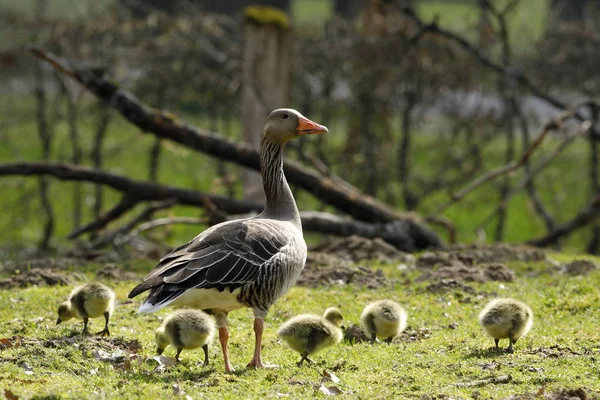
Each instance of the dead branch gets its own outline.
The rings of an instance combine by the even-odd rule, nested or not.
[[[139,225],[138,227],[134,229],[128,234],[118,241],[118,244],[126,243],[130,241],[134,237],[145,231],[157,228],[158,227],[166,226],[176,224],[203,225],[209,224],[207,218],[185,217],[166,217],[164,218],[158,218],[144,223]]]
[[[146,208],[130,221],[121,227],[109,232],[93,241],[91,247],[95,249],[104,247],[116,241],[120,237],[126,236],[131,231],[139,224],[149,219],[157,212],[171,207],[177,203],[176,199],[167,199],[169,200],[154,202],[150,203]]]
[[[509,383],[512,379],[511,375],[501,375],[501,376],[467,382],[462,382],[456,383],[450,386],[461,387],[469,387],[482,386],[488,384]]]
[[[67,235],[67,239],[74,239],[83,234],[100,230],[106,226],[111,222],[117,219],[133,208],[134,208],[138,201],[132,196],[126,194],[122,197],[121,201],[108,211],[90,223],[76,229]]]
[[[552,231],[542,237],[527,241],[527,244],[535,246],[544,247],[554,244],[562,237],[567,235],[596,221],[600,215],[600,195],[597,195],[590,203],[589,205],[573,218],[569,221],[557,227]]]
[[[420,30],[418,35],[413,38],[414,42],[418,42],[427,33],[433,33],[450,40],[454,42],[473,56],[479,63],[497,73],[510,77],[536,97],[561,110],[565,111],[569,111],[569,105],[557,98],[546,93],[538,87],[525,75],[520,71],[510,66],[504,66],[496,63],[484,54],[475,46],[461,36],[438,26],[437,21],[427,24],[423,22],[411,8],[407,7],[403,7],[402,12],[414,22]],[[586,121],[588,118],[576,108],[573,114],[579,121]],[[600,139],[600,132],[597,132],[593,126],[590,132],[594,138]]]
[[[566,149],[576,139],[589,132],[590,126],[589,120],[583,123],[582,123],[579,129],[573,134],[564,139],[553,151],[531,168],[529,172],[496,207],[479,225],[478,229],[482,228],[490,222],[499,211],[501,209],[505,207],[511,199],[529,184],[543,169]]]
[[[196,191],[178,188],[170,186],[147,182],[138,181],[107,172],[86,167],[62,163],[38,162],[34,163],[24,163],[0,164],[0,176],[51,176],[63,180],[88,182],[102,184],[110,187],[138,201],[156,201],[172,199],[176,199],[178,204],[203,207],[207,198],[220,209],[229,214],[241,214],[254,211],[262,211],[263,205],[259,203],[235,200],[216,195],[211,195]]]
[[[194,127],[177,120],[174,115],[152,109],[140,101],[134,96],[93,71],[77,68],[66,61],[39,49],[33,49],[32,53],[37,57],[47,62],[57,70],[77,81],[99,98],[108,102],[132,123],[140,128],[143,133],[149,133],[204,153],[256,170],[260,170],[259,151],[241,143],[233,143],[212,132]],[[290,183],[298,186],[311,193],[322,201],[329,204],[359,220],[367,221],[386,222],[410,217],[402,214],[372,197],[364,194],[355,188],[350,189],[350,184],[339,185],[330,178],[321,175],[292,160],[286,159],[284,163],[284,171]]]
[[[154,183],[137,181],[114,174],[81,166],[56,163],[15,163],[13,164],[0,164],[0,176],[51,176],[64,180],[103,184],[123,193],[123,200],[103,217],[103,221],[94,221],[95,226],[106,226],[105,221],[116,219],[111,216],[129,208],[130,202],[138,203],[148,201],[174,201],[178,204],[194,206],[202,208],[211,203],[221,212],[231,215],[254,213],[262,211],[263,205],[255,202],[236,200],[220,196]],[[436,235],[417,221],[407,218],[384,223],[369,223],[341,217],[326,213],[305,212],[301,214],[302,224],[305,231],[342,236],[356,235],[371,238],[379,237],[403,251],[410,252],[432,247],[441,247],[442,243]],[[144,219],[136,218],[127,226],[127,232]],[[109,244],[105,237],[92,244],[96,246]],[[116,235],[112,238],[119,236],[118,230]]]
[[[541,144],[549,133],[558,129],[562,126],[564,122],[574,116],[574,111],[568,111],[551,120],[544,125],[540,134],[527,149],[520,158],[505,165],[490,171],[482,175],[475,179],[465,187],[458,192],[450,194],[450,200],[442,205],[434,212],[425,219],[429,221],[443,212],[448,208],[461,200],[468,194],[482,185],[523,166],[529,159],[533,153]]]

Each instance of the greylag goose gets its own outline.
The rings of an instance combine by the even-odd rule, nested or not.
[[[104,329],[96,334],[103,336],[110,336],[109,325],[110,316],[114,310],[115,304],[115,294],[111,289],[104,285],[96,282],[92,282],[73,289],[69,296],[68,300],[62,303],[58,309],[58,314],[57,325],[70,319],[76,317],[83,319],[84,325],[82,336],[88,333],[88,322],[89,318],[95,318],[103,315],[105,319],[105,325]]]
[[[533,322],[533,314],[530,308],[525,304],[516,300],[507,298],[505,299],[496,299],[489,302],[480,313],[479,318],[480,323],[489,336],[494,337],[495,347],[499,351],[499,340],[507,338],[509,339],[508,353],[514,353],[513,345],[520,338],[526,335],[532,326]]]
[[[332,307],[325,311],[323,317],[316,315],[307,314],[297,316],[289,320],[282,325],[278,332],[279,337],[288,344],[289,347],[301,354],[301,358],[297,365],[301,366],[305,360],[311,363],[313,362],[308,356],[340,342],[343,336],[342,332],[340,328],[343,321],[343,317],[339,309]]]
[[[205,313],[198,310],[188,309],[184,309],[175,311],[167,316],[160,327],[155,330],[155,338],[157,346],[157,352],[160,356],[169,344],[177,349],[176,360],[179,361],[179,355],[183,349],[194,349],[202,346],[205,356],[203,366],[209,365],[208,352],[208,345],[212,340],[215,330],[215,324],[212,318]]]
[[[380,300],[367,305],[363,311],[360,318],[363,327],[373,343],[377,339],[386,340],[389,344],[396,337],[406,328],[407,318],[407,312],[398,304],[391,300]]]
[[[227,345],[229,336],[227,314],[231,311],[243,307],[251,307],[254,315],[255,349],[249,368],[263,367],[261,359],[261,344],[265,318],[271,305],[294,284],[305,264],[307,250],[302,231],[300,216],[293,196],[283,172],[283,161],[282,152],[287,141],[308,134],[316,134],[328,132],[327,128],[311,121],[293,109],[277,109],[270,113],[264,126],[260,144],[261,171],[266,199],[265,209],[256,217],[223,222],[209,228],[187,243],[167,254],[151,272],[128,295],[132,298],[150,289],[150,294],[140,307],[138,312],[153,312],[171,304],[206,310],[215,315],[226,371],[232,371],[228,356]]]

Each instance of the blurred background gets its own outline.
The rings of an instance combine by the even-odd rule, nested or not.
[[[28,52],[32,46],[45,50],[134,94],[140,102],[234,142],[254,141],[270,108],[292,106],[313,120],[329,127],[330,134],[299,141],[287,150],[287,156],[325,176],[336,176],[378,200],[427,223],[445,243],[535,242],[571,251],[599,253],[600,227],[595,221],[600,201],[596,97],[599,90],[600,2],[589,0],[279,0],[263,1],[229,0],[0,0],[0,164],[43,161],[85,165],[140,181],[150,181],[239,199],[256,197],[256,184],[243,168],[222,157],[212,157],[146,133],[125,119],[111,103],[97,98],[78,83]],[[4,258],[15,252],[55,251],[72,245],[68,233],[98,218],[120,201],[120,193],[103,185],[0,173],[0,244]],[[198,225],[172,224],[135,234],[139,241],[172,245],[188,240],[202,229]],[[205,213],[198,208],[177,205],[160,207],[135,222],[126,233],[152,218],[177,216],[200,217]],[[293,185],[300,210],[340,211]],[[504,166],[510,167],[462,196],[452,197],[488,172]],[[89,246],[104,231],[98,230],[77,238],[78,245]],[[94,247],[126,246],[123,242],[101,241]],[[110,225],[127,224],[128,215]],[[260,3],[277,9],[252,7]],[[146,204],[138,204],[135,211],[143,211]]]

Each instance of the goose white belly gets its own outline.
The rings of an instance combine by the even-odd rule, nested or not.
[[[237,298],[242,288],[237,288],[232,292],[228,289],[221,291],[215,288],[211,288],[209,289],[190,289],[175,299],[171,304],[178,307],[187,307],[199,309],[215,309],[227,312],[244,307],[242,303],[239,302]]]

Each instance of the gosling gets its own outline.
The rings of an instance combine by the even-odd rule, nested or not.
[[[297,365],[301,367],[305,360],[310,363],[314,362],[308,356],[340,342],[343,336],[341,328],[342,327],[343,317],[340,310],[332,306],[325,311],[323,317],[307,314],[297,316],[289,320],[282,325],[278,332],[279,337],[291,348],[301,354],[301,358]]]
[[[525,304],[519,301],[512,299],[495,299],[488,303],[479,315],[479,319],[480,323],[489,336],[494,338],[496,350],[499,350],[499,340],[509,338],[509,345],[506,350],[509,354],[514,352],[513,345],[520,338],[526,335],[532,326],[533,322],[533,314],[530,308]]]
[[[106,336],[110,336],[109,325],[110,316],[114,310],[115,304],[115,294],[111,289],[104,285],[96,282],[92,282],[87,284],[77,287],[70,293],[68,300],[62,303],[58,309],[58,314],[57,325],[68,320],[75,317],[83,319],[84,325],[82,336],[88,335],[88,322],[89,318],[95,318],[103,315],[105,319],[105,325],[103,330],[97,333],[97,335]]]
[[[199,310],[187,309],[178,310],[168,315],[161,326],[155,330],[155,336],[157,347],[157,352],[160,356],[169,344],[178,349],[175,358],[179,363],[179,355],[183,349],[194,349],[202,346],[205,355],[203,366],[209,365],[208,350],[208,345],[212,340],[215,330],[215,322],[209,315]]]
[[[389,343],[396,337],[406,328],[407,320],[407,313],[399,304],[391,300],[381,300],[369,304],[364,309],[360,317],[363,328],[367,333],[372,343],[378,340],[384,340]]]

